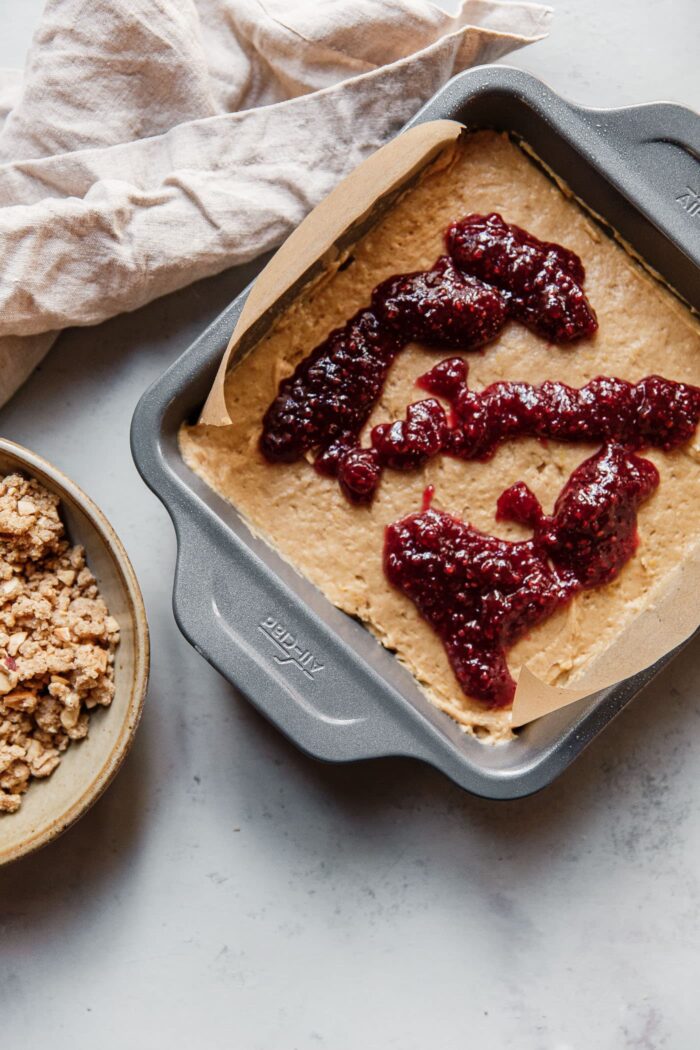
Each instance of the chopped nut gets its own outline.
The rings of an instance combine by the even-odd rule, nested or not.
[[[42,749],[41,753],[31,765],[31,771],[34,776],[39,777],[48,777],[60,763],[60,756],[58,751],[52,748]]]
[[[19,689],[5,695],[2,702],[6,708],[31,712],[36,708],[38,698],[36,693],[30,690],[26,690]]]
[[[7,651],[11,656],[15,656],[19,648],[28,636],[28,631],[19,631],[10,636],[7,646]]]
[[[0,671],[0,695],[9,693],[13,687],[13,683],[10,675],[1,670]]]
[[[21,802],[21,794],[10,794],[0,791],[0,813],[14,813],[19,809]]]
[[[16,576],[3,582],[0,588],[0,594],[3,600],[7,600],[16,597],[21,592],[22,586],[20,581]]]

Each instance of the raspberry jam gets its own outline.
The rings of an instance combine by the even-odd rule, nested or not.
[[[635,383],[601,375],[579,389],[552,380],[541,384],[499,381],[478,392],[468,388],[468,365],[459,357],[447,357],[417,381],[431,396],[407,406],[405,418],[373,427],[369,448],[359,445],[360,434],[380,396],[393,361],[410,341],[432,348],[471,351],[492,341],[512,317],[551,341],[564,344],[593,335],[599,324],[583,289],[585,273],[580,257],[560,245],[543,242],[494,213],[468,216],[452,224],[445,233],[446,251],[429,270],[393,275],[374,288],[369,305],[333,332],[283,380],[263,419],[260,450],[269,462],[292,462],[312,453],[317,472],[336,478],[346,498],[358,503],[371,501],[384,469],[411,470],[442,453],[465,459],[488,459],[503,441],[526,436],[572,442],[605,442],[604,447],[574,470],[548,516],[525,483],[512,484],[497,500],[497,519],[516,521],[532,530],[531,539],[515,542],[499,539],[432,507],[433,487],[425,489],[422,509],[387,527],[383,562],[388,580],[410,598],[441,639],[463,692],[494,708],[511,704],[516,687],[507,665],[506,650],[581,591],[611,582],[637,547],[637,510],[659,484],[657,468],[634,452],[648,446],[670,451],[691,439],[700,419],[700,388],[651,375]]]
[[[365,309],[360,311],[341,328],[337,329],[301,362],[291,376],[280,383],[278,394],[264,415],[260,447],[265,458],[272,462],[293,462],[309,450],[328,446],[347,435],[357,435],[367,419],[383,387],[388,368],[402,346],[394,330],[380,323],[373,310]]]
[[[507,224],[498,213],[486,215],[470,215],[451,225],[446,232],[446,242],[449,253],[458,267],[500,289],[508,296],[510,311],[515,317],[545,337],[558,343],[592,335],[598,328],[596,316],[583,291],[585,271],[580,258],[573,252],[557,244],[542,242],[518,226]]]
[[[395,330],[402,343],[416,341],[432,347],[464,347],[475,349],[496,337],[507,320],[508,306],[506,298],[499,290],[457,269],[449,256],[441,256],[431,270],[394,276],[379,284],[372,293],[372,308],[381,323]]]
[[[441,451],[465,459],[488,459],[504,440],[527,436],[571,442],[617,441],[631,448],[655,447],[668,451],[687,442],[693,435],[700,419],[700,388],[653,375],[632,384],[618,378],[599,376],[579,389],[551,380],[537,386],[524,383],[498,382],[479,392],[467,388],[467,365],[461,358],[448,358],[417,380],[419,386],[451,402],[451,421],[439,401],[431,398],[408,405],[406,419],[373,427],[370,441],[377,455],[376,483],[380,480],[380,467],[402,470],[416,469]]]
[[[637,509],[658,486],[659,476],[654,465],[617,443],[609,443],[574,471],[556,501],[552,516],[545,515],[535,495],[521,482],[504,491],[498,502],[498,516],[527,524],[534,530],[530,540],[512,542],[488,535],[444,512],[428,508],[387,526],[383,564],[388,580],[412,600],[423,617],[441,637],[454,672],[465,694],[496,708],[511,704],[516,688],[507,665],[506,651],[519,639],[569,601],[579,591],[613,581],[637,547]]]
[[[379,469],[374,457],[353,451],[347,466],[341,466],[342,456],[358,443],[359,434],[382,390],[389,367],[402,348],[412,340],[436,348],[477,349],[497,336],[509,316],[517,317],[555,341],[567,342],[596,331],[595,317],[582,290],[584,270],[579,258],[560,246],[545,244],[494,216],[470,216],[449,228],[446,235],[450,255],[442,255],[430,270],[392,276],[374,289],[369,307],[360,311],[301,361],[291,376],[281,381],[277,394],[264,416],[259,448],[269,462],[293,462],[309,451],[318,451],[317,469],[338,477],[348,497],[360,501],[371,498],[370,473]]]

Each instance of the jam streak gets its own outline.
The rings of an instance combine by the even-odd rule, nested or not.
[[[564,342],[594,333],[598,326],[595,313],[588,302],[582,288],[586,273],[580,259],[575,253],[557,244],[542,242],[521,228],[506,223],[498,213],[486,215],[470,215],[452,224],[446,234],[447,249],[458,267],[501,289],[508,295],[510,311],[515,317],[542,335],[556,342]]]
[[[358,434],[368,417],[382,389],[389,366],[402,346],[393,330],[382,324],[371,309],[361,310],[342,327],[332,332],[326,340],[301,361],[292,375],[280,382],[278,394],[265,413],[260,445],[263,454],[270,462],[294,462],[309,450],[323,446],[327,448],[340,438]]]
[[[407,343],[416,340],[427,346],[473,350],[495,338],[511,314],[560,343],[593,333],[598,325],[582,290],[584,268],[576,255],[559,246],[546,244],[495,216],[470,216],[450,227],[446,235],[450,255],[442,255],[430,270],[392,276],[375,288],[368,308],[359,311],[300,362],[292,375],[279,383],[278,393],[265,414],[260,442],[261,453],[271,462],[293,462],[309,451],[318,451],[317,467],[321,472],[337,476],[350,499],[370,499],[378,466],[372,453],[356,448],[361,430],[381,392],[391,363]]]
[[[466,694],[495,708],[511,704],[516,688],[507,665],[505,650],[571,600],[577,592],[611,582],[630,558],[637,547],[637,508],[654,492],[660,478],[653,464],[613,441],[581,464],[572,474],[556,501],[552,516],[545,515],[535,495],[521,482],[506,490],[498,500],[498,517],[528,524],[533,530],[532,539],[512,542],[488,535],[446,513],[428,508],[387,526],[383,564],[389,581],[413,601],[421,615],[440,636],[457,679]]]
[[[504,440],[527,436],[571,442],[614,440],[633,448],[656,447],[667,451],[686,443],[693,435],[700,419],[700,388],[651,375],[634,384],[618,378],[599,376],[579,389],[560,382],[548,381],[540,385],[498,381],[478,393],[467,387],[467,364],[460,358],[448,358],[417,380],[419,386],[451,402],[451,422],[440,402],[431,398],[408,405],[406,419],[377,425],[372,429],[371,440],[379,466],[402,470],[414,469],[442,451],[464,459],[488,459]]]

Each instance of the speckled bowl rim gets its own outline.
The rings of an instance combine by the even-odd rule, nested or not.
[[[148,684],[150,660],[150,640],[145,608],[140,588],[128,555],[106,516],[78,485],[41,456],[8,439],[0,438],[0,452],[15,459],[19,468],[39,481],[47,481],[60,494],[65,494],[85,515],[100,535],[114,562],[118,574],[123,581],[129,614],[132,622],[134,642],[134,665],[129,699],[120,733],[106,760],[76,801],[47,825],[25,838],[22,842],[4,850],[0,846],[0,866],[19,859],[50,843],[79,820],[103,793],[115,777],[131,746],[140,720]]]

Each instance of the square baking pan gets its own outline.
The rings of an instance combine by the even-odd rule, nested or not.
[[[549,784],[673,656],[674,652],[640,674],[526,726],[513,741],[495,746],[481,744],[430,703],[410,673],[360,624],[333,606],[317,589],[250,531],[236,511],[187,468],[179,454],[176,435],[182,421],[197,419],[248,292],[242,293],[142,397],[132,421],[132,452],[141,475],[170,513],[178,539],[173,605],[178,626],[190,643],[303,751],[325,761],[347,761],[390,756],[412,756],[433,765],[464,789],[495,800],[525,796]],[[458,120],[471,129],[492,128],[522,139],[586,206],[694,308],[700,310],[700,117],[688,109],[664,102],[613,110],[591,111],[568,103],[532,76],[508,67],[485,66],[462,74],[447,84],[408,125],[441,118]]]

